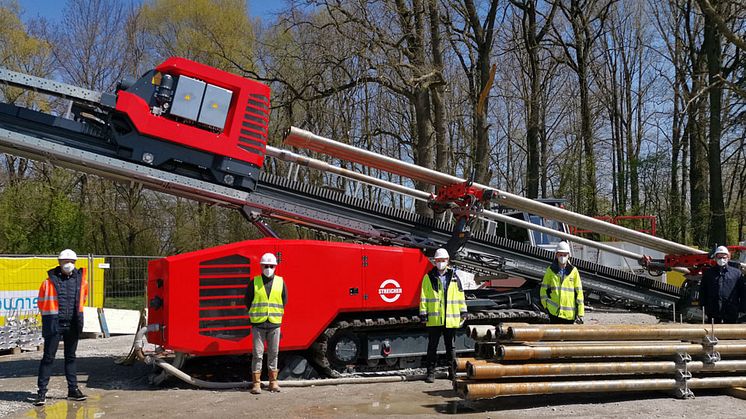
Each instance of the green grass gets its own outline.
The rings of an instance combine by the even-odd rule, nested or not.
[[[141,311],[145,306],[145,296],[128,296],[126,297],[106,297],[104,303],[104,308],[124,309],[135,310]]]

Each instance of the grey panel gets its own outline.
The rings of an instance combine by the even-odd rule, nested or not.
[[[176,90],[172,104],[170,114],[195,121],[197,120],[205,89],[206,83],[186,76],[180,76],[177,85]]]
[[[200,112],[198,122],[215,127],[223,130],[228,112],[232,96],[232,91],[208,84],[206,88],[204,98]]]

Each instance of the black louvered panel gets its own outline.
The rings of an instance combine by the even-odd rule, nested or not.
[[[222,258],[204,261],[199,266],[199,303],[200,335],[235,340],[239,340],[249,335],[250,331],[250,321],[245,304],[244,298],[250,279],[250,259],[240,255],[231,255]]]
[[[240,148],[250,152],[259,151],[263,152],[267,142],[269,114],[270,113],[269,102],[269,98],[259,94],[252,94],[248,100],[243,115],[242,127],[238,139]]]

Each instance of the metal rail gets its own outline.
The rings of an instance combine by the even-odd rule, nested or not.
[[[0,68],[0,83],[33,91],[85,103],[94,104],[108,108],[113,108],[115,105],[115,96],[51,80],[12,71],[4,68]]]

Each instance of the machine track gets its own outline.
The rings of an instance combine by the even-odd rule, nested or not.
[[[356,353],[354,361],[346,362],[340,362],[339,357],[335,356],[336,346],[341,342],[342,346],[349,345],[354,342],[358,348],[362,348],[362,342],[369,333],[395,330],[420,331],[425,332],[425,328],[418,315],[402,315],[385,317],[368,317],[357,319],[337,320],[327,327],[324,331],[312,345],[309,351],[309,358],[324,376],[335,378],[345,376],[351,373],[368,373],[398,370],[402,368],[399,364],[400,358],[389,358],[383,361],[372,364],[367,363],[359,349]],[[491,324],[496,325],[502,322],[517,322],[544,323],[549,319],[543,313],[526,309],[497,309],[472,312],[467,314],[466,324]]]

